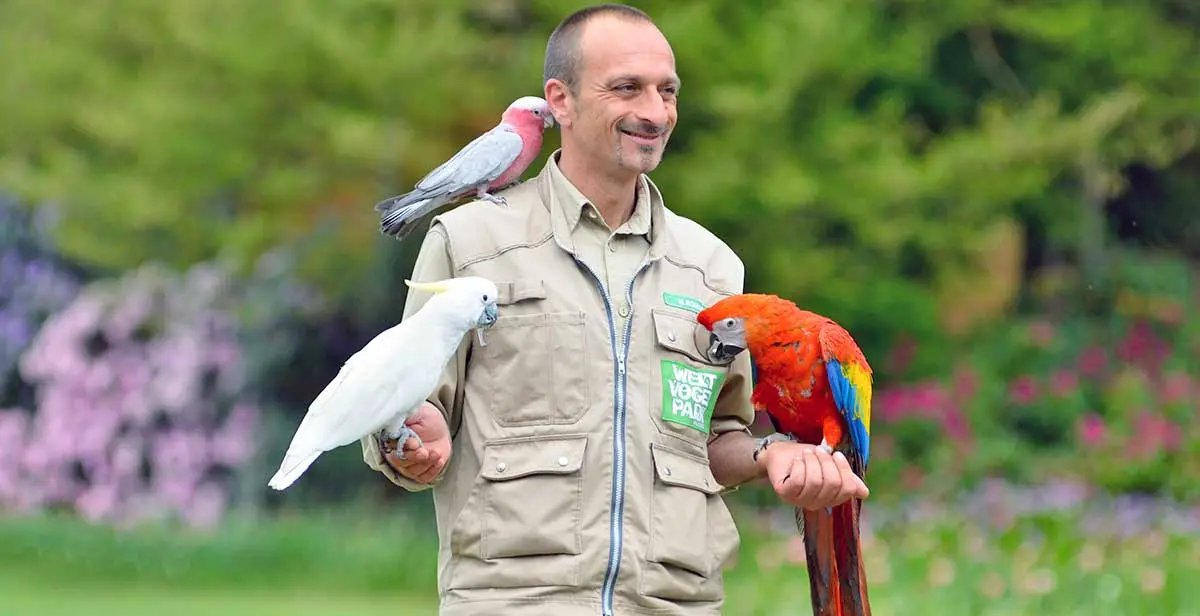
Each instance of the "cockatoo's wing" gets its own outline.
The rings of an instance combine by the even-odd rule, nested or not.
[[[335,378],[314,400],[293,437],[279,470],[267,485],[281,490],[296,480],[323,452],[352,443],[377,430],[400,414],[412,412],[427,396],[443,366],[434,364],[422,351],[435,343],[428,330],[416,322],[408,321],[381,333],[347,360]]]

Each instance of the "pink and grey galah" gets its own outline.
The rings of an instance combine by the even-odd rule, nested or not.
[[[385,200],[375,205],[375,210],[381,212],[380,230],[385,234],[401,239],[411,231],[415,222],[431,211],[472,194],[475,198],[505,206],[506,202],[502,196],[491,194],[516,183],[541,150],[544,130],[554,125],[554,119],[545,100],[539,97],[526,96],[517,99],[507,107],[497,125],[474,140],[415,184],[411,191]]]

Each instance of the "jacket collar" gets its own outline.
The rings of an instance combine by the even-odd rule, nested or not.
[[[550,154],[543,169],[534,179],[540,199],[549,212],[554,239],[561,248],[571,254],[576,254],[572,234],[588,202],[586,198],[562,173],[556,163],[561,150],[559,149]],[[673,240],[666,221],[666,212],[661,192],[647,175],[641,174],[638,183],[638,200],[632,217],[623,227],[635,234],[646,234],[650,243],[648,259],[653,261],[669,253]]]

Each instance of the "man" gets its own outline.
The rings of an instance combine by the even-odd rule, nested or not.
[[[395,455],[396,444],[363,438],[364,461],[410,491],[433,486],[440,542],[439,587],[442,615],[529,616],[719,614],[723,600],[722,571],[739,546],[737,531],[720,492],[765,475],[785,502],[814,509],[868,494],[843,457],[793,442],[775,442],[756,455],[758,441],[750,435],[750,361],[745,352],[730,365],[712,365],[706,357],[707,333],[693,321],[698,308],[743,289],[743,264],[723,242],[698,225],[669,211],[647,174],[657,166],[676,120],[679,82],[670,45],[646,14],[623,5],[600,5],[569,15],[550,37],[546,52],[544,94],[561,129],[562,145],[537,177],[503,192],[509,206],[474,201],[435,217],[413,270],[416,281],[477,274],[498,282],[500,318],[485,334],[486,346],[469,335],[430,399],[410,424],[424,442],[405,442],[405,461]],[[412,314],[427,298],[410,292],[404,315]]]

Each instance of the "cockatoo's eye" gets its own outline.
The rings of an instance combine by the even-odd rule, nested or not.
[[[485,302],[485,303],[489,301],[489,296],[486,294],[485,293],[482,297],[483,302]]]

